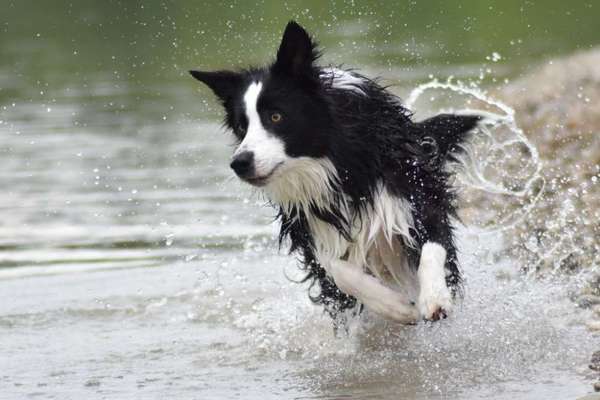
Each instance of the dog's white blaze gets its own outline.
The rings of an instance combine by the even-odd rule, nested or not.
[[[428,242],[423,245],[418,272],[419,283],[420,289],[418,303],[418,307],[420,312],[426,319],[430,319],[433,314],[440,308],[449,311],[451,304],[451,294],[446,284],[445,262],[447,254],[445,249],[439,244],[432,242]]]
[[[259,96],[262,89],[262,82],[254,82],[250,84],[243,97],[248,124],[247,132],[243,140],[234,154],[234,157],[241,152],[248,151],[253,153],[256,173],[257,176],[267,176],[279,165],[284,162],[289,158],[285,152],[285,145],[281,140],[267,131],[262,124],[258,111],[257,105]]]

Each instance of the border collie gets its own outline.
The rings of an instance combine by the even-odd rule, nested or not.
[[[191,75],[211,88],[225,108],[225,126],[232,130],[239,144],[232,157],[231,167],[242,180],[263,190],[270,202],[278,211],[280,244],[289,239],[291,253],[297,253],[307,274],[306,278],[317,291],[308,290],[312,301],[322,305],[337,325],[345,320],[346,311],[360,312],[363,306],[387,319],[403,323],[414,323],[419,319],[438,320],[447,316],[454,298],[462,292],[451,218],[455,217],[455,197],[449,185],[450,174],[447,164],[455,160],[469,131],[477,126],[480,116],[443,114],[421,122],[412,122],[410,111],[403,107],[399,98],[389,92],[376,81],[350,70],[315,64],[320,54],[314,41],[300,25],[291,20],[286,27],[274,62],[270,66],[237,71],[190,71]]]

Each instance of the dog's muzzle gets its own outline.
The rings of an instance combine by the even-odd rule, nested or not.
[[[252,177],[254,174],[254,153],[249,151],[243,151],[235,156],[231,162],[230,166],[238,176],[242,179]]]

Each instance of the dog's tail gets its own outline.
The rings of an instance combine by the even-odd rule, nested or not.
[[[463,152],[464,148],[463,144],[467,141],[469,134],[482,120],[484,116],[472,114],[468,115],[456,114],[441,114],[417,123],[421,133],[421,147],[424,153],[428,153],[440,161],[455,161],[457,156]]]

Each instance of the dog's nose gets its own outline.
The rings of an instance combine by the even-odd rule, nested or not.
[[[254,169],[254,157],[253,152],[245,151],[235,156],[230,165],[230,166],[235,172],[238,176],[242,177],[246,177],[252,174]]]

